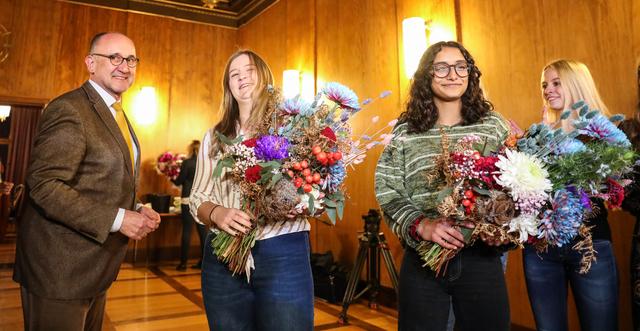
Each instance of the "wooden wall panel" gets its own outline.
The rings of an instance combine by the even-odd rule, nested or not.
[[[53,67],[57,62],[56,46],[59,35],[55,28],[59,23],[60,4],[52,1],[39,2],[35,1],[15,1],[12,13],[13,15],[11,26],[7,27],[12,33],[12,46],[9,58],[0,65],[0,76],[2,77],[0,85],[0,95],[11,96],[17,95],[35,98],[48,98],[51,93],[51,87],[49,83],[53,79],[54,73]]]
[[[385,90],[393,91],[390,96],[366,106],[351,122],[355,134],[364,133],[368,127],[377,128],[377,125],[370,125],[373,116],[380,115],[380,124],[386,123],[398,115],[400,106],[398,91],[398,67],[396,17],[395,1],[334,1],[325,0],[317,2],[317,76],[319,85],[325,82],[336,81],[349,86],[359,95],[361,101],[367,98],[374,98]],[[370,152],[364,163],[351,170],[346,181],[346,187],[349,198],[346,202],[344,219],[334,227],[318,226],[316,236],[318,252],[332,250],[337,259],[343,263],[350,264],[354,262],[358,245],[357,234],[363,227],[362,215],[366,214],[369,209],[378,207],[375,197],[373,176],[380,150]],[[381,228],[386,234],[396,261],[400,261],[401,250],[398,242],[383,222]],[[381,273],[383,284],[390,286],[387,273],[382,269]]]
[[[90,41],[95,34],[105,31],[118,31],[126,34],[127,20],[127,15],[123,12],[88,6],[80,6],[58,2],[60,9],[60,22],[64,22],[57,27],[59,37],[53,49],[56,53],[57,63],[54,68],[51,94],[55,96],[76,88],[88,79],[84,58],[89,53]]]

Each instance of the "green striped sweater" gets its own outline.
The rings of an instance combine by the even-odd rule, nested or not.
[[[509,133],[509,127],[501,115],[495,112],[491,112],[476,124],[464,126],[437,126],[425,132],[414,134],[407,133],[407,124],[403,123],[396,126],[393,131],[394,137],[382,153],[378,162],[375,175],[375,185],[376,197],[388,224],[394,233],[408,246],[415,248],[418,243],[409,234],[409,227],[418,217],[423,216],[430,218],[438,216],[436,198],[443,181],[439,180],[428,183],[426,176],[434,167],[436,158],[442,152],[440,128],[443,128],[450,140],[450,149],[454,146],[459,139],[469,134],[473,134],[486,141],[486,146],[491,150],[495,150],[505,141]]]

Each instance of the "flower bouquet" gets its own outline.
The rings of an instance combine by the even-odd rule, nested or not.
[[[567,120],[573,111],[577,114],[572,122],[575,130],[568,133],[559,128],[554,129],[546,124],[534,124],[519,138],[511,136],[498,151],[485,151],[481,140],[474,136],[463,137],[449,153],[449,139],[443,134],[442,140],[443,152],[433,173],[428,174],[429,178],[445,177],[445,185],[440,192],[438,211],[441,215],[459,221],[473,221],[475,229],[460,228],[466,243],[471,244],[480,236],[514,244],[520,247],[525,243],[535,243],[537,249],[543,251],[549,245],[561,246],[570,243],[579,235],[583,238],[572,247],[582,253],[581,273],[587,273],[595,256],[588,225],[585,221],[593,210],[589,197],[601,198],[611,207],[619,207],[624,196],[624,186],[630,182],[622,178],[632,170],[635,155],[627,138],[613,123],[624,119],[619,114],[608,119],[579,101],[560,116]],[[423,241],[416,249],[427,265],[438,274],[457,251],[446,249],[433,242]]]
[[[251,266],[250,251],[254,244],[260,227],[267,223],[284,220],[294,210],[301,216],[317,216],[324,212],[333,223],[343,215],[345,197],[343,186],[347,168],[362,162],[367,151],[378,145],[387,144],[393,136],[382,132],[395,126],[395,120],[371,135],[354,136],[348,122],[361,108],[355,93],[343,85],[329,82],[310,105],[298,97],[281,102],[279,91],[270,87],[271,96],[267,105],[266,116],[269,120],[256,129],[255,135],[248,140],[241,136],[231,139],[216,132],[221,145],[221,155],[212,176],[220,178],[227,177],[238,186],[242,194],[242,209],[251,216],[255,225],[248,234],[234,236],[222,231],[212,240],[212,246],[219,259],[225,263],[234,274],[244,272],[249,275]],[[376,123],[379,117],[374,117],[371,123]],[[380,98],[388,96],[386,91]],[[373,100],[365,100],[364,105]]]
[[[549,244],[560,247],[572,243],[579,235],[581,239],[576,242],[572,248],[581,252],[582,256],[580,273],[586,273],[596,258],[596,252],[593,247],[588,218],[598,208],[592,204],[591,198],[603,199],[606,207],[612,209],[619,208],[624,198],[624,187],[632,182],[627,177],[631,172],[636,159],[636,155],[627,137],[614,123],[624,120],[623,115],[615,115],[609,118],[590,108],[583,102],[577,102],[571,109],[562,113],[561,119],[568,119],[574,114],[572,122],[574,130],[568,134],[559,129],[554,129],[545,124],[535,124],[530,127],[526,135],[518,141],[518,149],[536,155],[545,161],[553,187],[553,191],[545,209],[538,216],[538,236],[530,241],[540,251],[545,251]]]
[[[161,154],[157,159],[155,168],[158,173],[167,176],[169,179],[174,180],[177,178],[180,172],[180,167],[183,161],[187,157],[183,154],[174,154],[168,151]]]
[[[478,237],[482,236],[521,246],[529,237],[537,234],[535,219],[539,209],[545,202],[552,187],[542,161],[533,156],[514,150],[515,140],[512,136],[497,150],[487,150],[487,143],[475,135],[469,135],[460,139],[451,152],[449,139],[442,129],[442,137],[441,141],[443,152],[438,158],[435,169],[427,175],[430,181],[444,177],[444,186],[439,193],[437,210],[441,216],[460,222],[469,221],[474,222],[475,228],[456,227],[463,233],[466,244],[472,244]],[[417,250],[427,266],[439,274],[457,251],[444,248],[434,242],[423,241],[418,245]]]

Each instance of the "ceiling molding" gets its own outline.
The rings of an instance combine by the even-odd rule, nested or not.
[[[210,9],[204,6],[201,0],[58,0],[64,2],[85,5],[96,6],[105,8],[163,16],[177,19],[226,27],[236,29],[245,24],[268,8],[279,0],[223,0],[219,1],[215,8]]]

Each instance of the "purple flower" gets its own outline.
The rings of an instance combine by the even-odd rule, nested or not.
[[[269,135],[265,135],[258,138],[254,150],[256,157],[259,159],[267,161],[284,159],[289,157],[288,149],[289,147],[289,142],[286,138],[282,137]]]
[[[620,146],[629,147],[631,144],[625,134],[619,129],[607,118],[600,114],[598,114],[590,120],[588,125],[584,129],[580,129],[578,133],[592,137],[596,139],[603,140],[611,144]]]
[[[379,96],[379,98],[384,98],[390,95],[391,93],[391,91],[387,90],[385,91],[383,91]]]
[[[337,103],[342,107],[351,109],[352,110],[359,110],[360,108],[357,95],[353,91],[347,87],[339,83],[335,82],[331,82],[326,84],[322,91],[326,95],[328,99]]]

